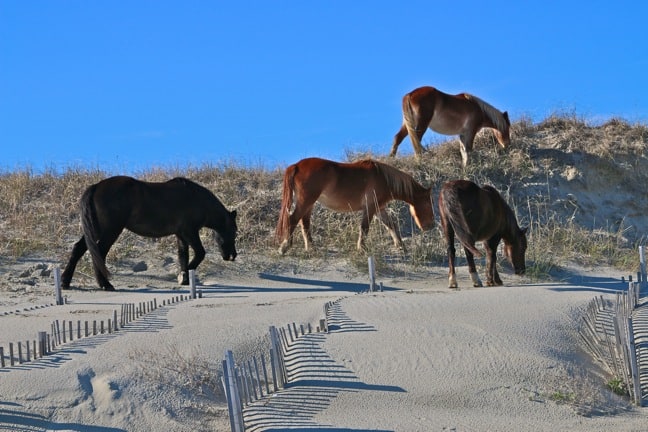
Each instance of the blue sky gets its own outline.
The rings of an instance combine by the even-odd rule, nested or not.
[[[347,150],[366,150],[386,155],[401,121],[401,96],[417,87],[429,84],[449,93],[471,92],[510,114],[513,121],[525,115],[538,122],[553,112],[568,112],[593,121],[615,116],[644,124],[648,119],[648,2],[638,1],[499,1],[290,1],[250,2],[139,0],[0,0],[0,171],[28,168],[35,170],[81,167],[99,168],[115,174],[161,167],[230,163],[269,167],[284,166],[310,155],[344,160]],[[412,153],[408,138],[398,152]],[[435,138],[428,131],[424,144]]]

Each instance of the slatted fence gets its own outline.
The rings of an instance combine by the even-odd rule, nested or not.
[[[146,302],[122,304],[120,312],[114,310],[111,318],[90,321],[54,320],[50,326],[49,331],[38,331],[35,339],[8,343],[7,349],[0,345],[0,368],[11,367],[34,361],[55,353],[60,348],[67,343],[83,338],[113,333],[159,308],[157,299]],[[160,303],[162,307],[195,298],[190,295],[178,295],[169,299],[165,299]],[[34,307],[27,310],[38,308]]]
[[[581,329],[581,336],[590,350],[603,364],[607,365],[613,375],[623,381],[623,387],[634,403],[639,406],[643,406],[643,399],[641,378],[642,374],[639,365],[642,364],[640,357],[640,352],[637,348],[634,318],[639,307],[648,307],[648,301],[644,300],[647,294],[648,287],[644,249],[643,245],[639,248],[640,268],[635,282],[630,275],[627,291],[618,293],[613,301],[605,301],[603,296],[596,297],[591,301],[583,318],[584,324]]]
[[[291,345],[300,337],[313,332],[311,323],[298,325],[294,323],[278,329],[274,326],[269,327],[269,352],[268,357],[269,363],[266,363],[266,357],[262,354],[239,362],[235,361],[234,356],[231,350],[227,350],[222,362],[223,374],[223,385],[227,399],[231,430],[233,432],[245,432],[243,413],[244,407],[252,403],[267,397],[283,389],[288,380],[285,363],[286,356]],[[320,320],[315,332],[327,332],[329,327],[328,323],[329,311],[334,302],[327,302],[324,306],[324,318]],[[368,257],[369,285],[367,292],[373,292],[376,288],[375,267],[373,257]],[[272,388],[269,380],[268,367],[272,377]],[[378,289],[383,290],[382,282]]]

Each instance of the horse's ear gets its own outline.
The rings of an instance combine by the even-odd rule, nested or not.
[[[510,120],[508,114],[508,113],[506,110],[503,114],[503,116],[505,119],[508,125],[510,126]]]

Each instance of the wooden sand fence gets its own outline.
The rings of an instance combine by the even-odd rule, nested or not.
[[[244,407],[268,397],[284,388],[288,381],[287,369],[285,360],[291,346],[302,336],[313,333],[313,329],[310,323],[298,326],[294,323],[278,329],[274,326],[270,326],[268,335],[269,345],[268,362],[265,355],[254,356],[237,363],[231,350],[227,350],[222,362],[223,374],[222,381],[227,400],[231,428],[232,432],[241,432],[245,431],[243,412]],[[320,324],[315,328],[315,332],[327,332],[327,319],[320,319]],[[325,317],[327,313],[331,303],[326,303],[325,308]]]
[[[113,333],[159,308],[157,298],[147,302],[121,304],[121,312],[114,310],[111,318],[99,321],[95,320],[89,321],[56,320],[52,322],[49,331],[38,331],[36,339],[8,343],[8,351],[0,345],[0,368],[11,367],[40,359],[53,354],[66,343],[83,338]],[[179,295],[160,302],[162,307],[195,298],[202,293],[197,293],[195,287],[195,274],[190,270],[191,290],[189,295]],[[55,271],[55,283],[56,305],[66,305],[68,300],[61,295],[60,278],[60,271],[58,267]],[[36,309],[40,307],[31,307],[24,311]],[[55,306],[52,304],[41,307]]]
[[[605,301],[603,296],[596,297],[591,301],[583,318],[584,325],[581,329],[581,336],[592,353],[604,364],[608,366],[615,379],[622,380],[623,385],[616,388],[624,389],[635,405],[643,406],[643,397],[641,380],[642,374],[640,364],[648,365],[648,359],[642,359],[641,355],[646,356],[648,352],[643,352],[638,347],[637,338],[638,334],[635,329],[635,320],[638,316],[638,309],[648,307],[648,302],[644,301],[648,287],[644,246],[639,246],[640,270],[637,274],[637,282],[630,275],[627,291],[617,293],[614,301]]]
[[[301,337],[314,332],[311,323],[299,325],[293,323],[278,329],[274,326],[270,326],[268,335],[269,345],[268,362],[263,354],[236,363],[231,349],[226,351],[222,364],[223,371],[222,382],[227,399],[231,430],[233,432],[245,432],[245,426],[243,414],[244,407],[268,397],[284,388],[289,381],[286,366],[286,358],[292,345]],[[324,306],[324,319],[319,319],[319,324],[314,331],[328,333],[329,325],[330,308],[339,300],[327,302]],[[372,292],[376,290],[375,266],[373,257],[368,257],[369,285],[367,292]],[[378,287],[382,291],[382,282]],[[271,374],[268,374],[268,364]]]

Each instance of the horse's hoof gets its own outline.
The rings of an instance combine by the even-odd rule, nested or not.
[[[473,287],[483,287],[483,285],[480,281],[480,283],[475,283],[474,282]],[[492,285],[488,284],[486,284],[490,286]]]
[[[180,274],[179,274],[177,279],[179,284],[182,285],[189,285],[189,279],[187,274],[186,273],[182,273]]]
[[[105,291],[115,291],[115,290],[114,286],[110,285],[106,286],[104,288]]]

